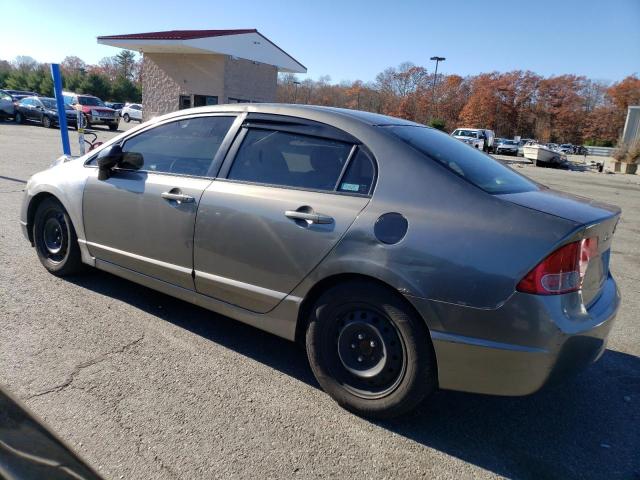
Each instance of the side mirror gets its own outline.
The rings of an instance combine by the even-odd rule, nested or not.
[[[104,149],[98,154],[97,163],[99,169],[98,180],[106,180],[110,177],[111,169],[117,165],[123,158],[123,153],[120,145],[113,145]]]
[[[138,170],[142,168],[144,164],[144,159],[142,154],[137,152],[125,152],[121,160],[118,164],[119,167],[131,169]]]

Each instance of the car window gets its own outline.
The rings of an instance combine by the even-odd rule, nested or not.
[[[375,169],[373,161],[369,155],[363,150],[359,148],[348,167],[338,187],[339,191],[352,193],[367,194],[370,192],[375,176]]]
[[[33,103],[32,99],[27,98],[20,100],[20,105],[26,106],[31,105],[33,105]]]
[[[537,185],[491,157],[447,135],[432,128],[415,126],[389,126],[380,128],[386,128],[400,139],[428,157],[444,166],[452,172],[491,194],[503,194],[537,190]]]
[[[41,101],[44,105],[47,108],[52,109],[56,109],[57,107],[56,103],[54,99],[42,99]]]
[[[79,98],[78,96],[78,101],[81,105],[86,106],[104,106],[103,102],[99,99],[96,97],[86,97],[80,96]]]
[[[229,179],[258,183],[321,190],[334,190],[339,177],[352,149],[352,145],[348,143],[287,132],[254,129],[248,131],[238,151],[228,176]]]
[[[122,148],[123,152],[134,152],[142,154],[144,163],[142,169],[148,171],[199,176],[206,176],[209,168],[214,157],[235,117],[201,117],[185,119],[157,126],[125,141]]]

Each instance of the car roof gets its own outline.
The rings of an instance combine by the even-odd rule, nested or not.
[[[336,120],[340,119],[373,126],[417,126],[426,127],[424,125],[398,118],[380,114],[342,108],[312,105],[267,103],[248,103],[244,104],[226,104],[211,106],[207,106],[175,111],[158,118],[168,118],[195,113],[217,113],[222,112],[245,113],[260,113],[291,116],[311,119],[321,117],[325,118],[332,117]]]

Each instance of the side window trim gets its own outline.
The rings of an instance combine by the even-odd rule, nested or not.
[[[359,146],[354,144],[352,147],[348,157],[344,164],[340,173],[334,186],[334,191],[338,191],[338,188],[341,183],[344,176],[347,170],[354,158],[356,152]]]
[[[180,173],[146,170],[118,169],[121,171],[129,171],[153,173],[160,175],[178,176],[202,178],[215,178],[230,147],[236,135],[238,129],[244,120],[246,113],[236,112],[217,112],[208,114],[189,115],[170,118],[158,123],[155,123],[133,133],[115,142],[109,144],[106,148],[115,145],[123,146],[127,141],[154,128],[178,121],[197,118],[214,117],[235,117],[224,139],[213,158],[210,166],[205,176],[197,176]],[[91,168],[96,168],[98,167],[90,162],[95,161],[99,152],[98,151],[84,162],[84,167]]]
[[[337,182],[333,190],[321,190],[294,186],[275,184],[248,181],[228,178],[229,173],[236,159],[237,154],[249,130],[266,130],[281,131],[276,128],[263,128],[260,126],[249,126],[243,123],[239,131],[227,153],[219,173],[216,178],[216,181],[223,181],[233,183],[255,185],[271,188],[276,188],[292,190],[310,191],[319,193],[346,196],[371,197],[377,181],[377,175],[378,171],[376,159],[370,152],[368,148],[361,143],[353,144],[345,164],[342,169]],[[339,185],[360,148],[367,154],[371,161],[374,169],[374,173],[368,193],[357,193],[338,190]],[[326,138],[319,135],[309,135],[305,133],[298,132],[299,134],[317,138]],[[332,138],[327,138],[327,140],[335,140]]]
[[[365,145],[361,144],[356,146],[349,158],[349,161],[341,175],[339,180],[335,188],[338,193],[349,194],[359,196],[364,196],[371,197],[377,183],[378,173],[378,165],[374,156],[368,148]],[[351,166],[357,159],[360,152],[361,152],[367,157],[371,164],[373,170],[373,174],[371,180],[368,191],[365,193],[354,193],[344,190],[340,190],[340,189],[345,177],[349,171]]]

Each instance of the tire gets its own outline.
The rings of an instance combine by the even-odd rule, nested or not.
[[[43,127],[48,128],[53,128],[53,123],[49,117],[45,115],[43,115],[41,122]]]
[[[80,272],[83,267],[81,260],[81,255],[74,227],[68,214],[60,202],[53,198],[47,198],[38,205],[34,218],[33,231],[34,243],[39,260],[48,271],[57,276],[66,276]]]
[[[131,122],[130,121],[130,117],[128,113],[125,113],[122,118],[123,118],[123,120],[127,123]]]
[[[15,116],[15,122],[19,124],[23,124],[24,122],[24,116],[19,112],[17,112]]]
[[[116,124],[109,124],[108,127],[110,131],[116,131],[118,127],[118,125]]]
[[[91,123],[88,115],[87,115],[83,113],[82,115],[83,115],[85,125],[85,128],[89,128],[91,127]]]
[[[331,288],[321,295],[312,310],[306,334],[306,350],[313,373],[324,390],[342,407],[361,416],[380,419],[392,418],[406,413],[413,409],[437,388],[437,380],[435,356],[427,327],[394,291],[373,282],[350,281]]]

